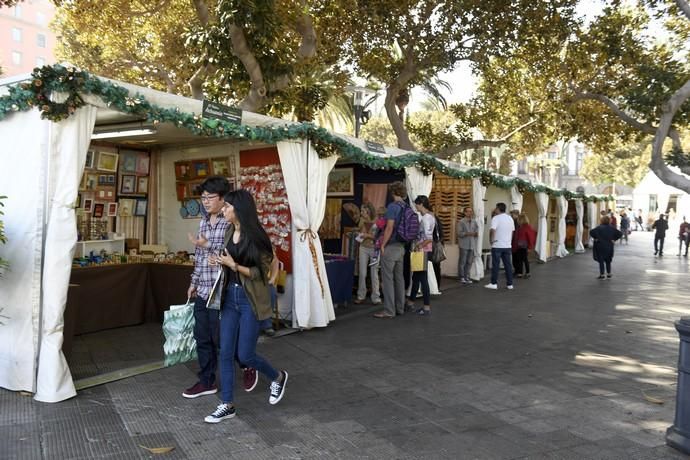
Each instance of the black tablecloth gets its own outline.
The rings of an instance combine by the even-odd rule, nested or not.
[[[72,270],[64,319],[64,338],[63,351],[67,354],[71,350],[72,336],[125,326],[130,326],[152,321],[162,322],[163,313],[171,305],[185,303],[193,266],[189,265],[148,263],[76,268]]]
[[[325,255],[325,265],[333,303],[348,303],[352,301],[352,296],[354,281],[354,260],[348,259],[330,259]]]

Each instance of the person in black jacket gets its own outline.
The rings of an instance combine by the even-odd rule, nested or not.
[[[599,264],[599,269],[600,273],[597,279],[611,279],[611,264],[614,253],[614,242],[621,238],[622,232],[610,225],[610,218],[607,216],[603,216],[600,221],[600,225],[590,231],[590,236],[594,239],[593,250],[593,257]]]
[[[668,228],[668,224],[666,220],[664,214],[660,214],[658,219],[654,223],[651,228],[655,229],[654,248],[655,250],[654,255],[663,256],[663,248],[664,244],[665,234]]]

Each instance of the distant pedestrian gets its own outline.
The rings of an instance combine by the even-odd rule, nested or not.
[[[663,249],[666,231],[668,230],[668,224],[665,218],[664,214],[660,214],[658,219],[653,223],[652,227],[655,231],[654,243],[655,255],[663,256]]]
[[[436,220],[431,210],[431,205],[427,196],[419,194],[415,200],[415,205],[417,212],[421,214],[421,219],[419,231],[419,236],[413,244],[414,251],[422,251],[424,254],[424,270],[420,271],[414,271],[412,275],[412,283],[410,295],[410,301],[407,306],[414,309],[414,304],[420,285],[423,297],[423,307],[415,311],[419,316],[427,316],[431,314],[430,299],[430,291],[428,279],[428,261],[432,250],[433,236],[434,228],[436,224]]]
[[[511,250],[512,248],[511,256],[511,260],[513,273],[514,278],[516,274],[516,259],[517,237],[518,221],[518,217],[520,213],[518,210],[514,209],[509,213],[513,221],[515,231],[513,233],[511,243]]]
[[[530,225],[528,217],[524,213],[520,213],[518,219],[518,226],[515,232],[516,247],[514,249],[513,258],[515,266],[514,267],[517,278],[523,278],[523,267],[524,269],[524,278],[530,278],[530,270],[528,258],[529,251],[534,248],[536,240],[536,232]]]
[[[470,270],[477,252],[478,222],[474,219],[473,210],[470,206],[464,209],[464,216],[459,222],[457,228],[457,236],[459,248],[458,271],[458,277],[463,284],[471,284],[470,274]]]
[[[639,227],[639,230],[642,231],[646,231],[646,230],[643,224],[643,214],[642,209],[638,209],[637,212],[636,218],[636,222]]]
[[[684,257],[688,257],[688,246],[690,243],[690,223],[688,223],[685,216],[683,216],[683,220],[679,227],[679,231],[678,240],[679,238],[678,256],[680,256],[682,251],[682,246],[685,242],[685,250]]]
[[[371,300],[374,305],[381,304],[378,270],[379,270],[378,251],[375,246],[376,230],[377,230],[375,220],[376,218],[374,205],[366,203],[361,205],[357,239],[359,241],[358,258],[359,265],[358,276],[358,285],[357,296],[354,302],[356,304],[360,304],[364,302],[366,298],[367,290],[366,280],[367,276],[367,271],[370,271],[371,291]]]
[[[399,237],[398,228],[405,215],[405,209],[409,206],[405,201],[407,197],[407,190],[403,182],[397,181],[390,184],[388,188],[393,200],[387,207],[385,218],[386,224],[381,244],[381,257],[380,266],[382,282],[384,310],[374,314],[374,318],[394,318],[396,314],[403,315],[405,306],[405,281],[403,273],[403,267],[406,242]]]
[[[630,220],[626,213],[624,211],[622,214],[621,212],[620,226],[620,230],[622,234],[621,242],[624,241],[627,245],[628,243],[628,236],[630,232]]]
[[[593,259],[599,263],[599,273],[598,280],[611,279],[611,265],[614,254],[614,243],[623,236],[620,231],[610,225],[610,217],[604,215],[600,221],[600,225],[589,231],[594,241],[593,248]]]
[[[497,290],[500,261],[502,261],[506,273],[507,283],[507,289],[513,290],[513,276],[511,259],[512,247],[512,237],[515,229],[513,220],[510,216],[506,214],[506,204],[498,202],[494,210],[495,214],[491,221],[490,236],[492,262],[491,273],[491,282],[485,286],[485,288]]]
[[[434,213],[435,223],[433,234],[433,239],[434,243],[440,243],[442,246],[444,239],[443,226],[438,216]],[[432,260],[432,264],[439,293],[441,288],[441,279],[442,275],[441,268],[441,262],[436,262]]]

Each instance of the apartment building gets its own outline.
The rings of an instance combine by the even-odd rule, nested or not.
[[[55,6],[48,0],[25,0],[12,7],[0,7],[0,65],[3,77],[7,77],[31,72],[34,67],[55,63],[54,49],[56,42],[55,34],[48,27],[55,14]]]

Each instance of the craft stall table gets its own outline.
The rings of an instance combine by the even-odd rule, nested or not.
[[[153,263],[131,263],[79,268],[72,269],[64,320],[64,333],[63,352],[68,356],[71,350],[73,336],[121,327],[138,325],[147,322],[162,322],[163,313],[171,305],[182,304],[186,301],[193,265]]]
[[[354,278],[355,261],[344,256],[332,255],[324,254],[324,261],[332,299],[334,304],[351,303],[353,294]]]

